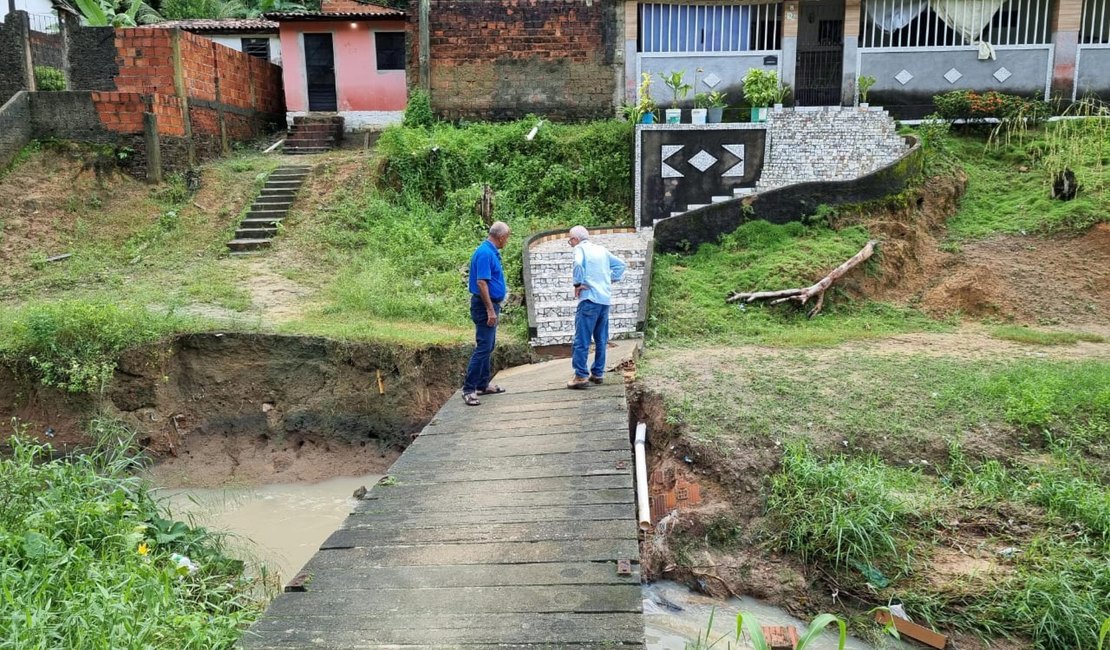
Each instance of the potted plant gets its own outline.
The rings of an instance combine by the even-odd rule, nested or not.
[[[683,81],[684,71],[676,71],[666,75],[660,75],[664,82],[672,92],[672,102],[671,107],[665,111],[666,119],[666,123],[671,124],[676,124],[681,122],[681,109],[678,108],[678,102],[686,97],[687,93],[691,90],[691,86]]]
[[[708,109],[707,110],[707,123],[718,123],[722,122],[724,108],[727,106],[726,99],[726,93],[718,91],[710,91],[706,96]]]
[[[709,105],[708,93],[697,93],[694,97],[694,107],[691,112],[691,124],[706,124]]]
[[[751,122],[761,122],[766,120],[767,108],[774,99],[779,85],[777,72],[773,70],[765,70],[761,68],[750,68],[742,80],[744,97],[751,107]]]
[[[859,99],[859,106],[862,110],[866,110],[869,108],[868,99],[868,92],[873,87],[876,82],[876,77],[869,75],[864,75],[859,77],[857,84]]]
[[[774,104],[773,108],[774,112],[779,113],[783,112],[783,103],[789,94],[790,90],[789,86],[780,82],[776,87],[774,92],[773,99]]]
[[[640,123],[647,124],[653,124],[655,121],[655,113],[656,105],[651,96],[650,90],[652,79],[650,73],[643,73],[641,82],[637,92],[637,99],[636,103],[623,105],[623,111],[624,117],[634,124]]]

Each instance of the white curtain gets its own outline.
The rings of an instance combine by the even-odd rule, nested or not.
[[[869,1],[864,3],[868,17],[871,21],[885,32],[892,32],[903,28],[911,22],[925,10],[929,0],[912,0],[908,2],[896,2],[888,0],[879,2]]]
[[[979,42],[983,30],[1007,0],[929,0],[929,6],[943,22],[963,37],[968,43],[975,44]]]

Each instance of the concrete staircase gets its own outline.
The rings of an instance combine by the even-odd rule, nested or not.
[[[711,196],[711,203],[692,204],[685,206],[684,210],[671,212],[670,217],[678,216],[687,212],[706,207],[711,204],[723,202],[741,198],[753,194],[756,188],[746,187],[744,188],[734,188],[731,195]]]
[[[283,148],[284,153],[290,155],[299,155],[321,153],[329,151],[335,147],[342,138],[344,130],[344,118],[340,116],[295,116],[292,124],[289,128]]]
[[[527,288],[530,311],[531,346],[539,347],[572,343],[577,302],[574,297],[572,279],[573,256],[565,232],[531,244],[528,252],[530,282]],[[653,242],[651,229],[636,231],[591,234],[591,241],[604,246],[629,265],[621,281],[613,285],[613,303],[610,309],[610,338],[627,338],[637,333],[641,301],[648,298],[643,294],[644,276],[650,267],[650,258]]]
[[[274,170],[269,176],[261,192],[235,232],[235,238],[227,244],[233,254],[244,254],[269,247],[278,230],[278,226],[286,216],[297,192],[311,169],[307,166],[287,165]]]

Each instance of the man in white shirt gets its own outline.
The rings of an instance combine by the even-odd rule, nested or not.
[[[609,311],[611,303],[611,283],[620,280],[626,269],[626,264],[602,246],[589,241],[589,233],[584,226],[574,226],[569,232],[569,243],[574,249],[573,277],[575,296],[578,300],[572,356],[572,365],[575,375],[567,384],[568,389],[586,389],[590,383],[601,384],[603,380],[608,336]],[[587,360],[591,338],[595,347],[593,364],[587,371]]]

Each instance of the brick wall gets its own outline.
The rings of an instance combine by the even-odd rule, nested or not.
[[[430,0],[430,84],[433,107],[443,118],[512,119],[532,112],[556,119],[570,120],[612,117],[617,75],[624,70],[614,62],[617,20],[616,0],[596,0],[589,4],[578,0]],[[419,17],[418,2],[409,7],[415,34]],[[420,79],[416,56],[410,61],[410,79]]]
[[[54,68],[63,69],[65,64],[64,57],[64,45],[61,33],[48,34],[36,31],[30,31],[30,41],[33,65],[38,66],[49,66]]]

